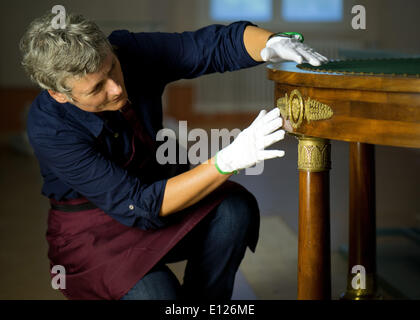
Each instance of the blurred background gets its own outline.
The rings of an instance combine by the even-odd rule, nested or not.
[[[261,27],[275,32],[296,31],[304,34],[306,43],[331,59],[409,56],[420,54],[419,25],[420,2],[416,0],[207,0],[183,0],[55,1],[28,1],[0,1],[0,36],[1,40],[0,65],[0,299],[64,299],[62,295],[51,287],[48,271],[47,245],[45,237],[48,202],[40,193],[42,183],[37,161],[28,145],[25,130],[26,114],[31,103],[40,90],[28,80],[20,65],[19,40],[30,22],[57,4],[63,5],[67,12],[78,12],[97,22],[106,35],[117,29],[127,29],[134,32],[149,31],[179,32],[196,29],[214,23],[226,24],[239,20],[249,20]],[[274,147],[286,150],[285,158],[265,162],[264,174],[257,176],[240,175],[232,177],[254,193],[260,205],[262,217],[260,241],[255,255],[248,251],[238,274],[234,294],[234,299],[295,299],[297,295],[297,252],[298,198],[297,140],[288,136]],[[394,299],[420,299],[420,253],[419,248],[420,208],[419,175],[420,153],[417,149],[376,146],[377,247],[379,284],[385,298]],[[274,85],[267,79],[265,63],[257,67],[232,73],[209,75],[198,79],[178,81],[168,86],[164,95],[164,125],[177,131],[179,120],[188,120],[188,129],[232,128],[245,128],[263,107],[271,109],[274,105]],[[345,289],[347,278],[348,212],[348,165],[349,145],[344,142],[332,141],[332,168],[330,172],[331,208],[332,292],[336,300]],[[353,30],[351,23],[353,5],[363,5],[366,10],[366,29]],[[181,280],[184,264],[180,263],[170,266]]]

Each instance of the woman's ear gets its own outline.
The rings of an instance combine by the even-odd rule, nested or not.
[[[57,102],[61,103],[65,103],[70,102],[70,101],[66,95],[62,93],[56,92],[52,90],[49,89],[47,90],[51,97],[55,99]]]

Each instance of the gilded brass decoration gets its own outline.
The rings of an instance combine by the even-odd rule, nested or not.
[[[308,137],[299,137],[298,154],[298,169],[301,170],[313,172],[327,171],[331,168],[330,155],[330,145],[329,140],[325,139],[316,138]]]
[[[307,98],[306,102],[305,103],[305,117],[308,122],[312,121],[323,120],[328,119],[332,117],[333,113],[332,109],[327,105],[317,101],[310,98]]]
[[[288,114],[291,121],[292,125],[294,128],[298,128],[301,124],[303,120],[304,116],[304,112],[305,108],[304,103],[302,96],[298,90],[293,90],[290,95],[290,97],[288,103]]]
[[[341,295],[340,299],[345,300],[379,300],[383,299],[381,294],[378,290],[376,282],[377,282],[375,274],[366,274],[366,288],[362,289],[360,288],[354,289],[352,285],[352,281],[355,276],[355,274],[350,273],[348,276],[348,281],[347,288],[346,292]]]
[[[280,110],[281,115],[285,120],[289,119],[293,128],[295,129],[299,128],[304,118],[309,122],[311,121],[324,120],[328,119],[332,117],[333,113],[332,109],[327,105],[315,100],[308,97],[305,102],[299,91],[295,89],[291,93],[289,98],[286,92],[285,97],[278,98],[277,102],[277,106]]]
[[[282,97],[277,100],[277,106],[280,110],[280,113],[284,119],[287,119],[288,117],[288,112],[287,108],[288,102],[287,104],[288,98],[288,96],[286,92],[285,97]]]

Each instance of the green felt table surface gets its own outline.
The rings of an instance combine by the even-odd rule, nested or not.
[[[313,66],[307,63],[297,65],[297,67],[306,70],[314,71],[318,72],[335,73],[367,74],[381,75],[382,74],[390,75],[419,76],[420,74],[420,58],[389,58],[385,59],[368,59],[346,60],[340,60],[330,61],[327,63],[320,66]]]

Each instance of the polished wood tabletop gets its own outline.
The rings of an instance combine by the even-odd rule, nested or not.
[[[288,120],[285,128],[290,132],[295,132],[322,138],[347,141],[354,141],[373,144],[420,148],[420,78],[415,76],[381,75],[367,75],[328,73],[308,71],[298,68],[295,63],[281,63],[268,66],[268,78],[275,81],[275,88],[276,100],[295,89],[299,91],[301,95],[326,104],[332,109],[333,115],[328,121],[303,121],[299,128],[292,128]]]

